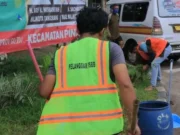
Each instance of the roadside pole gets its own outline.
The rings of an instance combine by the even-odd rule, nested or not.
[[[43,77],[40,69],[37,61],[35,56],[31,45],[29,41],[27,43],[28,50],[32,59],[34,65],[39,78],[42,83],[43,81]]]

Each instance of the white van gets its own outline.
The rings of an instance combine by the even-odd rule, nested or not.
[[[144,40],[148,37],[152,37],[163,38],[167,40],[171,45],[173,49],[172,53],[170,57],[174,59],[174,60],[178,60],[180,57],[180,0],[109,0],[107,3],[107,9],[110,9],[110,5],[117,4],[119,5],[120,9],[119,13],[120,17],[119,25],[120,33],[123,39],[125,44],[124,51],[125,56],[130,62],[134,62],[136,57],[134,57],[135,55],[134,56],[132,52],[133,48],[137,45],[138,42],[146,41]],[[132,58],[133,55],[133,60]]]

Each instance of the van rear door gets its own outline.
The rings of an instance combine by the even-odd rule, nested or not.
[[[180,53],[180,0],[157,0],[158,8],[158,12],[163,31],[163,37],[168,40],[171,44],[173,48],[173,53]]]

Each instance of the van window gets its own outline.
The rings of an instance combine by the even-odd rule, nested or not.
[[[144,2],[140,3],[133,3],[125,4],[123,10],[122,21],[127,22],[143,22],[145,20],[149,4],[149,2]]]
[[[162,17],[179,17],[180,15],[180,0],[165,0],[161,1],[163,0],[158,0],[158,4],[159,16]]]

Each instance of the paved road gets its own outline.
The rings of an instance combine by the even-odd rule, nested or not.
[[[174,105],[172,105],[172,109],[173,113],[175,113],[179,115],[180,115],[180,61],[174,63],[173,72],[172,88],[171,91],[171,98],[174,103]],[[162,81],[167,91],[168,88],[169,76],[169,71],[170,63],[168,62],[166,62],[162,64],[162,73],[163,77]],[[180,135],[180,129],[176,129],[178,130],[175,130],[175,134],[173,135]]]

